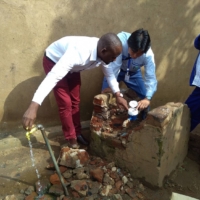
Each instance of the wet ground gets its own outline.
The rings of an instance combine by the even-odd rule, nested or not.
[[[7,195],[12,194],[20,193],[20,191],[26,189],[29,185],[34,185],[37,180],[35,169],[32,165],[30,157],[30,150],[27,140],[27,145],[23,144],[25,145],[18,147],[14,147],[8,148],[0,152],[0,159],[1,157],[0,166],[0,199]],[[152,189],[145,185],[145,196],[150,200],[169,200],[171,196],[172,192],[174,192],[187,195],[195,198],[200,199],[200,177],[199,164],[192,160],[187,156],[182,166],[178,167],[172,175],[166,180],[165,185],[162,189]],[[49,178],[53,171],[47,170],[45,168],[48,164],[51,159],[46,145],[42,138],[33,144],[33,151],[35,160],[35,164],[42,178]],[[64,137],[60,136],[49,139],[49,141],[54,152],[56,159],[60,151],[60,143]]]
[[[0,169],[0,195],[2,196],[10,194],[14,194],[19,193],[19,191],[26,188],[31,185],[35,185],[34,184],[37,180],[36,172],[34,167],[32,167],[32,164],[30,156],[30,150],[29,146],[25,147],[24,145],[23,147],[17,148],[13,148],[9,150],[0,153],[1,160]],[[42,178],[49,177],[52,173],[53,172],[45,169],[45,168],[50,160],[49,157],[50,159],[49,153],[45,144],[41,142],[42,143],[39,143],[33,144],[33,150],[35,161],[35,165],[37,168]],[[50,142],[53,149],[56,155],[59,152],[60,148],[58,143],[54,142]]]

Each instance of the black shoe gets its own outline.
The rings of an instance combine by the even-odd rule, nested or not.
[[[146,119],[147,115],[147,112],[143,111],[142,112],[142,120]]]
[[[149,105],[148,107],[144,109],[141,113],[142,113],[142,120],[146,119],[148,113],[150,109]]]
[[[77,141],[82,144],[87,146],[88,145],[89,145],[88,141],[85,140],[82,135],[78,135],[77,137]]]

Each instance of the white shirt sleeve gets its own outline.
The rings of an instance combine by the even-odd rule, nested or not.
[[[67,51],[64,54],[60,59],[54,66],[50,72],[49,72],[36,91],[32,100],[33,101],[41,105],[44,99],[50,92],[61,79],[76,65],[82,64],[82,60],[80,56],[78,51],[76,50],[74,46],[70,46],[72,47],[68,47]]]
[[[103,72],[107,80],[109,86],[113,92],[114,93],[118,92],[119,91],[120,91],[119,87],[119,83],[117,81],[117,77],[119,73],[121,65],[122,65],[122,54],[120,54],[116,59],[115,61],[109,64],[102,67]]]
[[[117,78],[120,71],[120,69],[122,65],[122,54],[120,54],[116,59],[115,61],[109,64],[109,65],[113,70],[115,77]]]
[[[145,71],[144,81],[147,92],[146,90],[146,97],[152,97],[155,92],[157,89],[157,82],[155,68],[155,64],[154,57],[153,53],[150,53],[146,55],[146,60],[144,65]]]

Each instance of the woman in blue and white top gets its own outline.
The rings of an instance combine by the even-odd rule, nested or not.
[[[198,54],[194,64],[190,78],[190,86],[194,86],[195,87],[192,93],[190,94],[185,103],[187,104],[190,109],[191,115],[191,124],[190,131],[192,131],[200,122],[200,84],[200,35],[199,35],[195,38],[194,43],[194,47],[198,50]]]
[[[157,89],[157,82],[155,70],[155,66],[154,55],[150,45],[151,43],[150,37],[147,30],[140,29],[135,31],[131,34],[126,32],[122,32],[117,35],[121,41],[123,46],[122,52],[115,61],[109,64],[110,68],[112,68],[114,72],[118,82],[123,81],[126,85],[130,89],[134,90],[141,99],[138,103],[138,109],[143,110],[149,107],[151,99]],[[105,77],[102,86],[102,92],[106,91],[109,86]],[[141,68],[144,65],[145,71],[144,78],[142,77]]]

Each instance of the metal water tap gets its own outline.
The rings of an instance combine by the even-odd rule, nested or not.
[[[38,128],[36,125],[33,125],[31,129],[31,130],[26,132],[26,137],[30,142],[30,135],[39,129]]]

